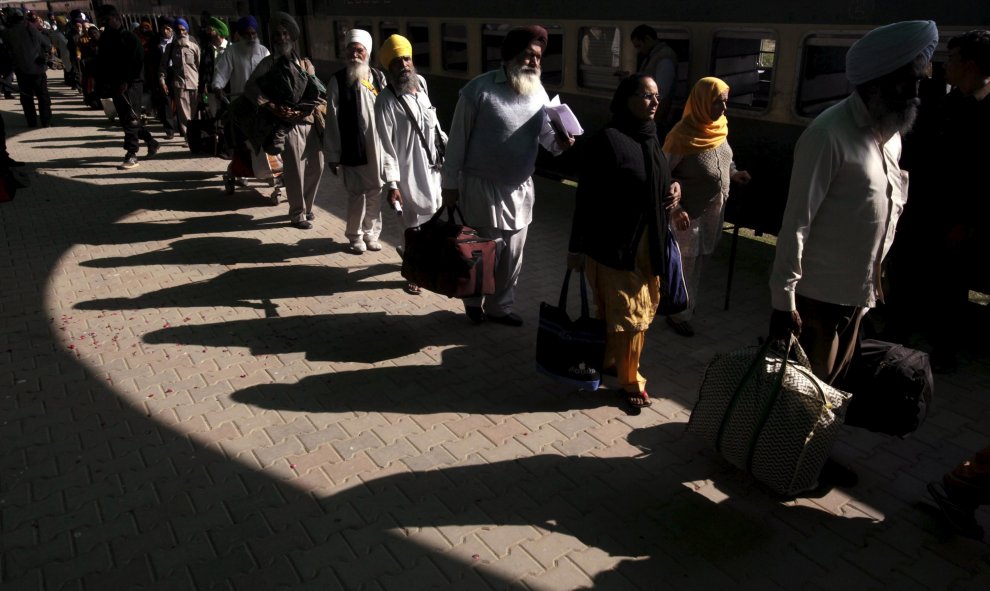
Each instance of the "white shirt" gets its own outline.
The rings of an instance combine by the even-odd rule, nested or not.
[[[414,94],[400,94],[397,98],[390,87],[381,92],[375,104],[375,115],[381,147],[382,177],[387,189],[398,189],[403,199],[403,220],[407,228],[417,226],[429,220],[441,206],[441,172],[429,162],[436,159],[435,140],[437,133],[446,142],[446,135],[439,126],[435,110],[430,101],[425,80],[419,75],[420,91]],[[404,107],[399,102],[404,102],[414,116],[430,150],[428,154]]]
[[[824,302],[850,306],[873,307],[880,297],[880,266],[892,243],[896,224],[907,198],[908,175],[898,165],[902,149],[900,133],[882,142],[876,138],[866,106],[855,91],[850,97],[823,112],[803,133],[796,146],[788,199],[778,240],[770,285],[773,308],[792,312],[795,308],[795,293]]]
[[[359,115],[361,129],[365,136],[367,164],[359,166],[340,166],[340,171],[344,185],[351,193],[362,193],[382,189],[380,154],[381,146],[376,129],[375,114],[375,101],[380,92],[373,91],[363,84],[357,84],[357,90],[361,95]],[[340,92],[336,74],[327,83],[328,108],[324,138],[324,150],[327,163],[335,164],[341,161],[341,134],[337,119],[340,105]],[[373,77],[369,74],[368,80],[373,88]]]
[[[249,43],[242,40],[229,46],[217,59],[214,66],[214,78],[212,84],[213,89],[222,89],[230,82],[231,96],[237,96],[243,93],[244,87],[254,70],[263,59],[269,55],[269,50],[260,43]]]

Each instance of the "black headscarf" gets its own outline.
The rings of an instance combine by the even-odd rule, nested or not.
[[[656,123],[652,120],[644,121],[633,116],[628,107],[628,99],[640,93],[641,81],[650,77],[644,74],[633,74],[620,81],[609,106],[613,116],[608,126],[613,127],[642,143],[648,142],[650,138],[656,138]]]

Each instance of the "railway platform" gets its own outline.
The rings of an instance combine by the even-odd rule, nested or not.
[[[904,441],[845,427],[834,455],[859,473],[858,486],[797,499],[775,498],[684,431],[704,366],[716,353],[755,343],[769,320],[768,267],[774,253],[766,243],[740,239],[730,310],[722,310],[730,241],[723,240],[700,295],[695,338],[681,338],[660,321],[649,332],[643,370],[656,403],[637,416],[628,415],[614,394],[573,392],[536,374],[533,360],[539,302],[556,300],[564,270],[573,194],[568,186],[541,179],[516,310],[527,323],[521,328],[470,324],[456,299],[403,293],[397,252],[399,221],[386,210],[382,252],[351,255],[343,234],[344,197],[338,178],[325,173],[312,231],[290,228],[285,203],[271,207],[265,185],[224,194],[222,159],[193,158],[177,139],[133,170],[120,171],[122,132],[53,79],[54,127],[27,129],[17,101],[1,102],[11,156],[25,163],[33,184],[0,209],[0,586],[4,591],[48,589],[333,589],[382,591],[396,589],[811,589],[990,589],[990,546],[947,531],[924,486],[990,440],[990,364],[985,350],[967,359],[956,374],[936,377],[936,408],[919,432]],[[990,510],[977,515],[990,528]]]

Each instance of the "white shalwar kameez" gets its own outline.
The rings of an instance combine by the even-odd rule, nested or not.
[[[437,133],[446,142],[446,135],[439,126],[435,108],[430,101],[425,80],[419,76],[420,91],[414,94],[393,94],[391,85],[380,94],[375,105],[375,114],[381,148],[383,178],[386,190],[399,189],[402,198],[403,208],[402,220],[405,227],[415,227],[429,220],[441,206],[441,176],[439,167],[432,165],[431,160],[435,163],[437,157],[435,144]],[[428,154],[405,109],[399,101],[406,103],[416,120],[430,150]]]

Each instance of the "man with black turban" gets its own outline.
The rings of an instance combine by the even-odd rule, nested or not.
[[[454,114],[442,177],[444,205],[459,203],[467,224],[473,227],[485,238],[502,239],[504,243],[496,270],[496,292],[484,298],[468,298],[464,299],[467,316],[476,324],[486,320],[511,326],[521,326],[523,321],[513,310],[515,288],[521,269],[525,242],[535,200],[535,193],[532,178],[539,145],[556,154],[573,144],[573,137],[555,133],[544,107],[550,100],[540,81],[540,64],[548,39],[547,31],[538,25],[513,29],[506,36],[501,47],[502,67],[476,77],[462,89]]]
[[[823,112],[805,129],[796,146],[788,199],[777,244],[770,286],[774,311],[771,320],[770,337],[785,338],[797,334],[817,376],[829,383],[841,378],[854,353],[860,323],[866,312],[882,299],[880,267],[893,241],[895,228],[907,198],[907,174],[898,167],[902,149],[901,135],[911,128],[919,103],[918,92],[939,38],[934,21],[907,21],[881,27],[869,32],[851,47],[846,57],[846,76],[855,89],[849,97]]]

